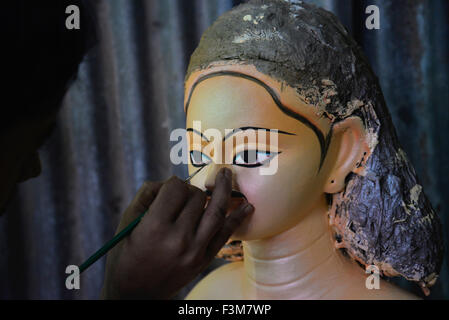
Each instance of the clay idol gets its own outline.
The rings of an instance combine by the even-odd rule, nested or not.
[[[227,264],[213,271],[190,292],[188,299],[412,299],[417,297],[385,280],[389,277],[400,276],[417,283],[427,294],[437,279],[443,256],[441,225],[418,180],[414,170],[399,142],[378,81],[361,50],[335,16],[325,10],[301,1],[251,0],[222,15],[204,34],[190,61],[185,80],[185,110],[189,157],[189,175],[202,168],[190,183],[204,190],[213,190],[215,174],[224,165],[233,170],[234,191],[245,196],[256,209],[233,234],[232,239],[243,241],[243,260]],[[377,272],[381,276],[377,284],[366,279]]]

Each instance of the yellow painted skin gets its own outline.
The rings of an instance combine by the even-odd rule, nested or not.
[[[190,293],[186,299],[416,299],[417,297],[381,279],[379,289],[368,290],[365,285],[367,274],[354,262],[343,256],[335,247],[327,218],[328,208],[325,195],[339,192],[344,188],[345,178],[350,172],[360,173],[357,163],[369,149],[366,144],[364,127],[358,118],[350,118],[334,126],[332,140],[323,165],[319,171],[321,150],[318,138],[311,128],[282,112],[269,94],[262,86],[248,79],[224,75],[205,79],[194,88],[187,112],[186,128],[193,128],[193,121],[201,121],[202,132],[215,127],[225,136],[225,130],[251,126],[282,130],[295,135],[279,134],[277,148],[268,146],[266,151],[278,151],[278,171],[273,175],[260,175],[258,168],[247,168],[230,163],[218,164],[212,161],[190,183],[204,190],[212,189],[216,172],[224,165],[233,170],[234,188],[242,192],[255,207],[255,212],[237,230],[231,238],[244,241],[244,261],[226,264],[205,277]],[[310,120],[326,136],[331,128],[330,120],[318,116],[313,106],[307,105],[294,89],[278,81],[260,73],[251,65],[222,64],[193,73],[186,83],[186,102],[195,81],[203,75],[222,70],[232,70],[260,79],[274,90],[284,105]],[[237,145],[224,150],[222,140],[208,142],[202,139],[201,145],[208,148],[210,158],[217,150],[227,151],[230,158],[246,147]],[[199,169],[189,164],[189,175]],[[198,145],[189,142],[189,149],[199,149]],[[189,133],[191,142],[196,133]]]

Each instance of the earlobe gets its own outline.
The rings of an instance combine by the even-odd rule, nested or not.
[[[365,129],[361,119],[358,117],[350,117],[334,125],[331,145],[329,149],[329,157],[332,163],[324,188],[324,192],[331,194],[341,192],[345,186],[345,180],[348,174],[352,172],[356,173],[360,173],[360,169],[363,160],[367,158],[366,156],[369,149],[365,141]]]

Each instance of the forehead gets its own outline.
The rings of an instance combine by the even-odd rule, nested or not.
[[[301,128],[302,124],[295,119],[288,116],[280,110],[267,88],[256,82],[246,78],[237,76],[222,75],[218,75],[204,80],[194,87],[191,95],[187,113],[187,127],[191,126],[193,122],[200,120],[202,129],[215,128],[220,130],[237,128],[247,126],[263,127],[272,129],[289,130],[297,133]]]

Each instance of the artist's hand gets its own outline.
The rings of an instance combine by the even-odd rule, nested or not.
[[[230,169],[222,169],[217,175],[214,189],[210,200],[205,210],[206,193],[174,177],[163,183],[148,182],[143,185],[121,219],[118,232],[148,209],[147,213],[129,236],[121,241],[108,255],[102,297],[108,299],[167,299],[172,297],[205,269],[235,230],[250,213],[254,210],[253,206],[244,201],[241,206],[226,216],[231,196],[232,175]]]

